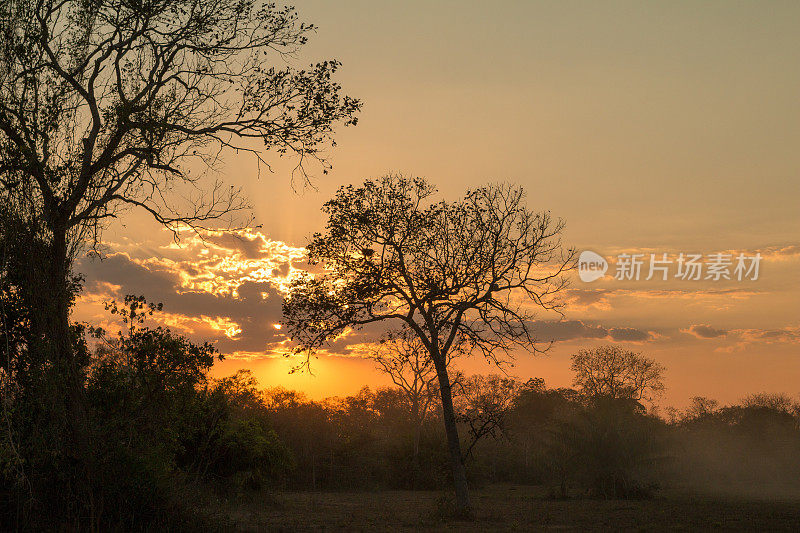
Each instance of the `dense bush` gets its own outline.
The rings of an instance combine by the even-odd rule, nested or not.
[[[607,398],[593,398],[587,405],[576,408],[568,417],[558,422],[552,432],[549,444],[550,456],[563,478],[563,487],[571,481],[586,490],[588,494],[606,498],[631,498],[648,497],[657,485],[657,466],[663,455],[661,435],[664,424],[655,417],[647,416],[639,405],[626,400]]]
[[[363,389],[353,396],[316,401],[282,388],[262,390],[247,370],[221,380],[209,379],[208,371],[219,356],[210,344],[197,345],[166,329],[145,327],[145,318],[159,309],[138,297],[128,297],[124,306],[110,305],[109,310],[124,323],[125,331],[113,336],[84,324],[73,327],[75,351],[83,362],[83,394],[92,460],[84,467],[78,459],[67,421],[72,414],[54,397],[60,370],[40,364],[28,352],[24,306],[8,291],[4,296],[18,319],[4,332],[8,355],[1,365],[3,426],[0,432],[0,520],[11,528],[188,529],[206,527],[216,519],[204,513],[203,499],[235,497],[247,491],[413,489],[445,488],[450,474],[440,412],[434,404],[420,417],[406,394],[394,388]],[[755,492],[765,492],[780,483],[796,486],[800,473],[800,408],[787,396],[755,395],[736,405],[721,407],[701,397],[684,413],[674,413],[670,423],[650,413],[636,400],[569,389],[548,389],[540,378],[523,383],[502,376],[458,376],[454,383],[455,401],[471,484],[502,482],[549,485],[555,497],[640,498],[650,496],[660,484],[681,484],[708,489],[746,486]],[[98,523],[85,523],[90,509]]]
[[[797,487],[800,476],[800,406],[786,396],[761,394],[747,397],[738,405],[718,407],[715,402],[702,398],[696,398],[692,407],[675,421],[670,437],[676,464],[673,474],[675,479],[696,489],[760,496],[785,493],[788,487]]]
[[[290,454],[277,438],[251,377],[244,373],[221,381],[209,380],[207,373],[217,356],[212,346],[194,344],[164,328],[143,327],[143,318],[157,309],[140,298],[129,297],[125,306],[110,305],[111,312],[121,317],[128,330],[110,338],[101,330],[79,325],[74,328],[76,352],[85,359],[83,399],[90,452],[84,465],[77,460],[65,419],[70,415],[55,398],[58,374],[52,368],[17,365],[0,369],[3,374],[2,402],[4,427],[0,435],[0,515],[8,527],[45,528],[65,526],[128,529],[163,527],[190,528],[201,512],[197,500],[207,494],[199,486],[225,491],[274,486],[282,481],[291,464]],[[87,524],[84,519],[90,509],[97,523]]]

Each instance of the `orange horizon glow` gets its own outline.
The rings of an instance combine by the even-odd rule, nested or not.
[[[254,158],[227,153],[220,177],[248,194],[259,229],[213,233],[205,240],[181,231],[179,243],[143,214],[133,211],[107,229],[105,261],[80,260],[76,269],[86,274],[87,286],[74,318],[110,325],[101,301],[134,292],[165,303],[162,323],[195,340],[209,340],[230,357],[213,367],[217,377],[250,367],[262,387],[282,386],[301,390],[314,399],[355,393],[363,386],[386,386],[389,382],[355,348],[321,356],[312,364],[313,375],[289,373],[293,365],[280,354],[286,340],[281,324],[280,301],[288,282],[306,268],[301,257],[309,236],[326,225],[321,206],[340,186],[399,171],[424,177],[439,187],[441,198],[454,199],[487,182],[507,181],[525,187],[529,208],[548,211],[567,222],[564,244],[610,257],[623,253],[763,253],[759,280],[751,282],[617,281],[608,276],[590,284],[573,280],[558,341],[547,356],[516,353],[516,366],[506,371],[520,379],[543,377],[549,386],[570,386],[569,356],[580,348],[616,341],[665,365],[667,391],[658,404],[683,407],[697,394],[730,403],[758,391],[800,395],[800,220],[797,183],[800,155],[793,141],[800,138],[799,4],[760,5],[723,2],[607,5],[513,2],[496,4],[412,2],[364,6],[309,0],[299,7],[300,16],[321,28],[299,60],[335,57],[342,61],[342,86],[365,103],[357,127],[338,130],[330,174],[316,173],[310,188],[291,179],[296,162],[269,153],[272,173],[260,172]],[[458,363],[468,373],[495,373],[499,370],[476,357]],[[543,313],[543,322],[560,319]]]

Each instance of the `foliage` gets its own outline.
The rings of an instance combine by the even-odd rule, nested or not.
[[[659,434],[664,423],[654,417],[646,415],[633,400],[601,397],[595,399],[587,406],[578,406],[572,413],[553,428],[550,443],[557,470],[562,474],[562,496],[566,484],[572,482],[584,487],[590,495],[606,498],[634,498],[649,497],[658,484],[656,474],[660,459],[664,456],[663,442]]]
[[[10,463],[15,473],[8,486],[20,488],[25,496],[15,495],[17,522],[24,524],[35,508],[60,510],[43,516],[76,517],[74,527],[96,527],[115,512],[121,528],[131,526],[123,514],[146,508],[159,497],[148,490],[175,474],[174,455],[180,446],[181,428],[168,426],[177,414],[166,407],[171,402],[189,409],[214,357],[210,345],[195,345],[163,329],[133,328],[97,353],[90,353],[85,326],[70,324],[70,312],[81,281],[71,270],[78,252],[97,247],[104,225],[126,208],[140,208],[171,230],[240,224],[247,203],[239,190],[212,178],[226,152],[252,153],[261,168],[267,150],[298,156],[296,170],[305,180],[308,161],[318,161],[326,172],[330,166],[324,149],[333,144],[333,129],[339,125],[355,124],[360,102],[343,94],[335,78],[340,62],[330,59],[299,69],[291,59],[316,27],[300,21],[294,9],[256,0],[13,0],[0,4],[0,214],[2,246],[0,292],[4,303],[2,336],[7,342],[0,372],[6,436],[2,448],[3,469]],[[229,439],[263,449],[255,455],[264,458],[275,442],[262,424],[230,420]],[[124,481],[134,485],[115,493]],[[132,472],[126,479],[117,468]]]
[[[591,349],[583,349],[573,355],[571,369],[575,372],[574,385],[584,394],[589,397],[606,397],[618,399],[628,399],[636,401],[651,401],[664,390],[663,376],[664,367],[655,361],[642,355],[615,345],[606,345]]]
[[[507,438],[507,419],[521,388],[516,380],[495,375],[488,376],[475,375],[457,380],[458,393],[456,399],[456,404],[459,415],[458,419],[468,428],[467,436],[470,441],[466,448],[465,456],[470,457],[474,448],[482,438],[489,437],[496,439],[503,437]]]
[[[328,217],[325,233],[315,234],[307,247],[310,264],[322,266],[323,274],[304,276],[294,281],[284,305],[285,321],[300,352],[317,349],[349,327],[360,327],[373,322],[391,321],[414,332],[429,352],[435,364],[443,363],[452,348],[476,349],[496,363],[512,346],[534,351],[538,345],[530,332],[531,311],[523,305],[526,300],[546,309],[558,309],[563,305],[557,295],[566,283],[564,272],[572,266],[572,251],[562,249],[560,237],[564,222],[553,220],[548,212],[534,213],[524,205],[524,190],[506,185],[492,185],[468,191],[462,199],[453,202],[431,201],[436,189],[423,179],[391,175],[375,180],[366,180],[361,187],[344,186],[322,208]]]
[[[523,189],[506,185],[491,185],[469,191],[455,202],[431,201],[436,189],[424,180],[390,175],[355,186],[343,186],[322,209],[329,216],[325,232],[315,234],[307,247],[309,263],[322,267],[318,275],[307,274],[293,281],[283,307],[284,321],[298,353],[311,354],[351,329],[379,323],[385,327],[403,329],[417,338],[436,371],[457,503],[464,513],[469,507],[468,487],[453,403],[448,365],[454,354],[478,352],[497,365],[510,362],[513,347],[536,353],[541,349],[532,334],[533,309],[558,310],[563,305],[557,297],[566,284],[565,272],[572,267],[574,251],[561,248],[562,221],[554,221],[548,212],[536,213],[526,208]]]
[[[47,527],[50,519],[83,527],[86,508],[82,506],[82,490],[92,493],[96,525],[124,529],[134,529],[181,524],[202,512],[177,496],[194,491],[198,481],[226,491],[278,485],[291,466],[291,456],[270,426],[266,409],[261,405],[254,381],[244,373],[221,381],[209,380],[207,373],[218,354],[210,344],[197,345],[163,327],[149,328],[144,319],[162,307],[148,304],[143,297],[127,296],[123,306],[112,302],[107,307],[127,325],[126,331],[108,337],[101,329],[76,325],[76,352],[83,353],[89,362],[84,391],[93,450],[90,478],[80,479],[69,448],[59,444],[66,431],[65,423],[52,420],[53,410],[43,402],[44,394],[29,387],[3,390],[4,419],[15,432],[3,432],[0,442],[0,471],[5,487],[1,492],[0,510],[8,523],[29,527]],[[56,374],[45,372],[33,382],[45,389]]]
[[[4,3],[0,13],[0,28],[5,42],[0,50],[0,195],[19,205],[33,205],[53,231],[76,230],[75,239],[96,238],[102,222],[124,204],[142,207],[162,223],[205,224],[244,207],[240,193],[217,182],[201,188],[199,179],[203,167],[215,168],[222,149],[228,147],[253,153],[264,162],[259,150],[243,142],[248,139],[258,140],[267,149],[300,155],[300,170],[306,158],[326,162],[322,150],[330,141],[336,123],[354,123],[360,102],[342,94],[333,79],[340,62],[324,61],[302,70],[289,65],[288,58],[304,45],[315,26],[299,21],[295,9],[253,0],[220,0],[200,3],[189,0],[126,1],[122,0],[14,1]],[[180,209],[169,197],[168,191],[176,186],[194,194]]]
[[[701,490],[762,497],[785,492],[793,487],[800,478],[800,404],[785,395],[769,394],[757,394],[746,397],[738,404],[722,406],[706,398],[695,398],[694,403],[673,423],[675,431],[670,440],[676,460],[675,476],[692,487]]]

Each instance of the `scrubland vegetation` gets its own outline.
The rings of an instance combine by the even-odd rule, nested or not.
[[[392,174],[343,187],[321,208],[329,219],[303,248],[308,270],[283,279],[283,349],[309,362],[336,341],[372,325],[383,337],[358,339],[381,348],[370,355],[397,387],[364,388],[350,397],[313,400],[294,390],[261,388],[248,371],[213,380],[208,373],[220,355],[212,344],[199,344],[149,320],[162,309],[135,295],[106,306],[120,333],[73,320],[72,311],[84,283],[75,262],[91,253],[102,256],[104,230],[128,209],[140,209],[178,239],[181,233],[252,229],[251,207],[241,190],[224,180],[224,156],[250,155],[260,174],[272,156],[294,156],[291,177],[308,183],[310,165],[327,174],[335,130],[357,124],[362,105],[337,83],[338,59],[298,65],[297,57],[317,27],[301,20],[294,8],[253,0],[11,0],[0,5],[0,530],[106,531],[439,528],[468,529],[721,527],[774,529],[800,527],[797,506],[777,502],[797,495],[800,473],[800,407],[793,397],[763,394],[722,406],[700,397],[684,412],[653,407],[664,387],[662,366],[645,355],[614,346],[592,347],[573,356],[574,388],[552,388],[542,379],[517,380],[502,374],[466,376],[458,372],[458,357],[481,356],[502,372],[521,353],[541,354],[550,346],[533,328],[539,312],[561,314],[577,251],[562,244],[565,221],[528,207],[524,188],[510,183],[480,186],[451,201],[438,198],[436,186],[422,178]]]
[[[61,418],[47,416],[43,397],[9,381],[8,367],[3,366],[3,429],[0,444],[0,509],[5,525],[28,527],[81,526],[88,510],[79,506],[81,491],[91,491],[98,527],[119,529],[256,527],[282,519],[303,528],[300,501],[308,504],[308,520],[322,520],[327,505],[350,505],[357,514],[374,509],[421,505],[415,515],[409,507],[399,513],[418,526],[438,527],[453,519],[448,457],[440,410],[432,400],[421,414],[401,388],[364,388],[352,396],[315,401],[298,392],[279,388],[261,389],[247,370],[220,380],[208,378],[208,370],[217,356],[210,345],[196,345],[164,328],[146,326],[144,318],[158,309],[134,297],[109,309],[127,323],[118,337],[85,325],[74,327],[75,347],[86,360],[86,405],[94,460],[87,479],[71,456]],[[523,382],[499,375],[454,376],[455,405],[470,486],[477,488],[473,527],[486,520],[509,524],[494,514],[516,502],[520,507],[507,516],[541,526],[565,509],[556,501],[637,500],[670,501],[694,517],[686,494],[704,495],[704,505],[713,506],[714,498],[794,498],[800,493],[800,406],[788,396],[754,395],[728,407],[697,397],[688,410],[659,412],[640,403],[633,388],[618,396],[588,393],[585,372],[576,374],[576,389],[550,388],[539,378]],[[35,382],[47,387],[48,368],[13,367],[17,383]],[[587,509],[605,509],[605,504],[589,503]],[[602,368],[594,367],[594,378],[603,378]],[[341,510],[330,515],[334,527]],[[13,347],[13,336],[2,339]]]

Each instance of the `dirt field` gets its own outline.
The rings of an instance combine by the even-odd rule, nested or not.
[[[386,491],[382,492],[300,493],[280,493],[227,505],[227,516],[240,531],[396,531],[424,530],[435,531],[518,531],[541,530],[582,531],[589,530],[625,530],[648,531],[675,530],[696,531],[701,530],[800,531],[800,499],[768,500],[731,497],[692,497],[681,493],[663,494],[651,500],[633,501],[577,499],[559,501],[546,498],[543,488],[517,486],[495,486],[473,491],[475,519],[470,521],[448,519],[449,497],[439,492]]]

